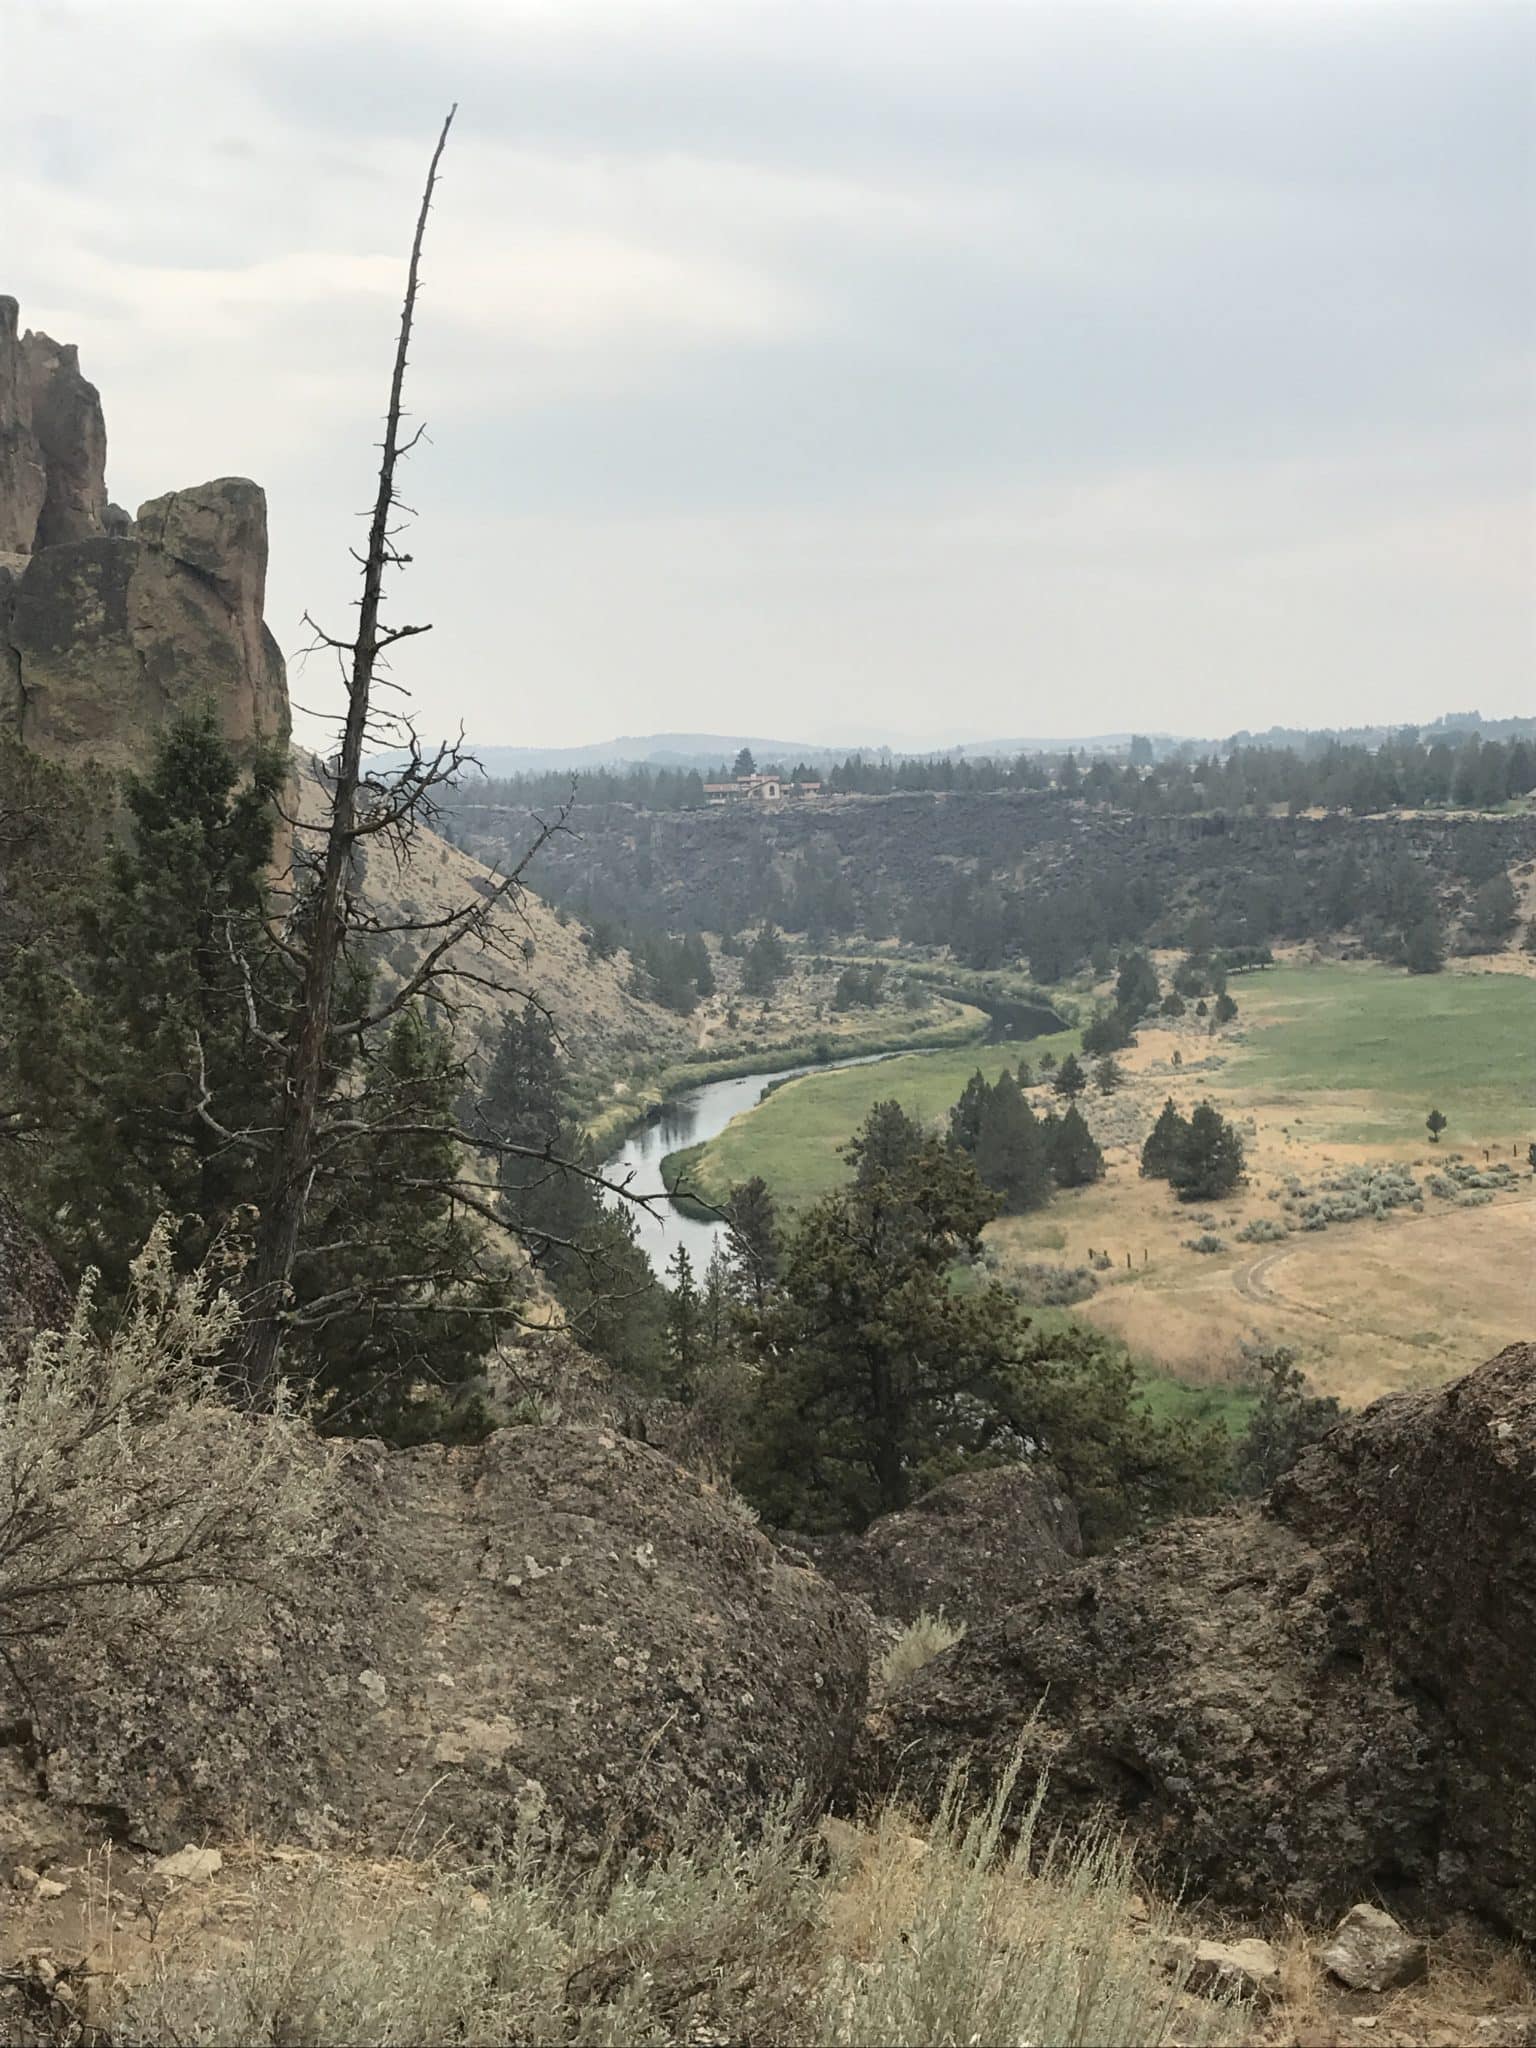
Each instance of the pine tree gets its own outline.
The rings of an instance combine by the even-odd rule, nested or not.
[[[1011,1075],[1005,1071],[987,1095],[974,1155],[975,1167],[984,1184],[999,1197],[1005,1214],[1017,1214],[1043,1205],[1051,1194],[1050,1167],[1039,1123]]]
[[[30,989],[34,1007],[14,1023],[21,1106],[46,1135],[36,1152],[38,1221],[68,1268],[97,1267],[110,1297],[127,1286],[130,1265],[162,1213],[175,1219],[177,1261],[185,1271],[202,1263],[215,1236],[248,1213],[264,1179],[257,1142],[272,1130],[278,1075],[267,1041],[283,994],[279,959],[267,933],[265,892],[282,764],[265,756],[243,787],[232,755],[209,715],[180,722],[165,736],[149,774],[126,785],[127,841],[110,853],[103,881],[81,912],[72,984],[55,968]]]
[[[1053,1175],[1060,1187],[1069,1188],[1090,1184],[1101,1177],[1104,1169],[1103,1155],[1075,1103],[1067,1109],[1053,1136],[1050,1156]]]
[[[863,1125],[843,1149],[860,1183],[866,1183],[878,1174],[895,1172],[919,1151],[924,1142],[922,1129],[893,1098],[873,1104]]]
[[[1238,1007],[1235,1001],[1224,988],[1216,998],[1212,1011],[1213,1024],[1223,1026],[1235,1020],[1238,1013]]]
[[[1096,1063],[1094,1071],[1094,1083],[1101,1093],[1113,1092],[1123,1084],[1124,1072],[1112,1056],[1107,1055]]]
[[[1438,1108],[1432,1108],[1426,1119],[1426,1127],[1432,1142],[1437,1143],[1449,1120]]]
[[[992,1091],[991,1085],[979,1068],[968,1081],[949,1115],[949,1136],[951,1144],[974,1158]]]
[[[1445,948],[1439,920],[1429,912],[1404,932],[1402,940],[1402,961],[1411,974],[1430,974],[1440,972],[1445,966]]]
[[[1208,1201],[1232,1192],[1242,1177],[1245,1163],[1242,1141],[1234,1127],[1219,1115],[1211,1103],[1203,1102],[1195,1108],[1178,1148],[1168,1178],[1182,1201]]]
[[[743,1290],[759,1308],[778,1277],[780,1253],[776,1205],[766,1181],[757,1175],[732,1189],[726,1205],[726,1240],[733,1272]]]
[[[476,1390],[495,1331],[510,1315],[514,1292],[511,1270],[488,1243],[481,1222],[458,1198],[465,1166],[453,1116],[460,1075],[450,1047],[413,1008],[401,1011],[348,1106],[347,1133],[330,1148],[308,1210],[293,1275],[292,1332],[285,1355],[288,1370],[313,1386],[321,1428],[336,1433],[379,1436],[396,1443],[482,1436],[491,1423]]]
[[[741,978],[741,990],[748,995],[768,996],[789,971],[789,954],[783,940],[771,923],[765,923],[751,942],[744,957]]]
[[[688,1399],[692,1394],[699,1362],[704,1320],[703,1302],[696,1282],[692,1261],[686,1245],[680,1242],[668,1263],[668,1292],[665,1311],[669,1355],[674,1386],[681,1398]]]
[[[1170,1096],[1142,1147],[1140,1171],[1144,1177],[1168,1179],[1188,1133],[1188,1122],[1179,1112]]]
[[[1157,971],[1146,953],[1134,952],[1124,956],[1119,967],[1116,984],[1115,1007],[1132,1023],[1157,1006],[1160,991]]]
[[[1086,1090],[1087,1077],[1076,1055],[1070,1052],[1058,1068],[1053,1085],[1056,1093],[1073,1101]]]

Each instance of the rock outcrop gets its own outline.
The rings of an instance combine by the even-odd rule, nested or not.
[[[1401,1890],[1479,1914],[1529,1939],[1536,1929],[1536,1437],[1536,1347],[1519,1344],[1446,1390],[1387,1399],[1340,1425],[1259,1508],[1178,1524],[1048,1582],[925,1667],[890,1701],[883,1736],[886,1779],[931,1804],[953,1765],[968,1759],[978,1785],[992,1780],[1022,1744],[1027,1777],[1048,1770],[1047,1820],[1076,1825],[1106,1810],[1169,1877],[1232,1905],[1328,1914],[1371,1892]]]
[[[869,1648],[858,1608],[810,1571],[794,1567],[698,1479],[659,1453],[602,1428],[535,1426],[502,1430],[481,1446],[391,1452],[376,1444],[315,1447],[337,1467],[333,1549],[287,1581],[231,1645],[189,1640],[184,1654],[71,1682],[83,1645],[26,1646],[29,1702],[0,1702],[0,1717],[30,1718],[49,1800],[111,1816],[122,1835],[161,1851],[245,1825],[315,1839],[358,1839],[388,1850],[446,1835],[472,1849],[528,1820],[556,1824],[577,1851],[663,1840],[692,1808],[713,1824],[749,1829],[799,1785],[814,1808],[840,1783],[864,1710]]]
[[[74,764],[90,760],[112,769],[144,767],[158,731],[175,716],[211,705],[236,748],[288,739],[289,713],[282,653],[262,622],[267,552],[266,506],[262,490],[246,479],[227,478],[151,500],[133,522],[106,498],[106,438],[99,396],[80,372],[76,350],[39,333],[19,333],[16,301],[0,298],[0,728],[44,756]]]
[[[880,1517],[860,1536],[823,1539],[787,1535],[785,1544],[804,1551],[834,1583],[864,1599],[877,1615],[909,1623],[924,1611],[968,1624],[1004,1613],[1081,1558],[1083,1546],[1076,1508],[1051,1465],[1040,1460],[963,1474],[936,1487],[903,1511]]]

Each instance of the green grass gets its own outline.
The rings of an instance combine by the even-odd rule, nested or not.
[[[1233,1048],[1223,1082],[1248,1093],[1255,1101],[1286,1102],[1303,1136],[1367,1143],[1427,1143],[1423,1117],[1435,1105],[1451,1120],[1442,1145],[1517,1142],[1529,1139],[1536,1105],[1536,981],[1519,975],[1461,973],[1419,977],[1376,965],[1286,966],[1234,982],[1250,1042]],[[1357,1094],[1359,1106],[1310,1104],[1307,1097],[1326,1093]]]
[[[721,1202],[733,1186],[760,1174],[784,1208],[800,1207],[839,1186],[848,1174],[841,1150],[875,1102],[893,1098],[925,1125],[941,1122],[978,1066],[991,1080],[1026,1056],[1037,1069],[1041,1052],[1049,1048],[1059,1060],[1079,1045],[1079,1033],[1068,1031],[1026,1044],[972,1045],[898,1057],[876,1065],[805,1076],[775,1090],[704,1146],[689,1149],[687,1181],[709,1200]]]
[[[1245,1433],[1259,1397],[1250,1389],[1234,1385],[1196,1385],[1141,1368],[1142,1404],[1148,1413],[1159,1420],[1192,1422],[1201,1425],[1220,1424],[1235,1438]]]

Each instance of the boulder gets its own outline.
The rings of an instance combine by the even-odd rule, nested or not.
[[[1271,1910],[1278,1899],[1307,1916],[1342,1911],[1363,1892],[1403,1887],[1445,1906],[1476,1911],[1527,1939],[1536,1932],[1536,1782],[1529,1769],[1536,1723],[1536,1347],[1518,1345],[1446,1390],[1391,1398],[1342,1423],[1262,1505],[1177,1524],[1049,1580],[915,1675],[888,1703],[880,1737],[885,1779],[932,1808],[952,1767],[968,1762],[979,1790],[1023,1747],[1026,1783],[1047,1766],[1046,1821],[1078,1826],[1108,1810],[1170,1879],[1242,1908]]]
[[[1421,1979],[1427,1972],[1427,1954],[1424,1942],[1406,1932],[1391,1915],[1367,1903],[1357,1904],[1346,1914],[1327,1944],[1318,1951],[1318,1962],[1349,1989],[1378,1993],[1402,1987]]]
[[[786,1534],[784,1543],[811,1556],[827,1577],[866,1600],[876,1614],[909,1623],[924,1611],[967,1624],[1003,1611],[1082,1557],[1082,1540],[1076,1508],[1054,1468],[1041,1459],[962,1474],[937,1486],[906,1509],[880,1517],[860,1536],[823,1538]]]
[[[1282,1966],[1279,1954],[1270,1943],[1257,1937],[1225,1942],[1174,1936],[1163,1941],[1163,1958],[1170,1967],[1183,1971],[1186,1989],[1203,1996],[1241,1998],[1255,2004],[1269,2004],[1282,1990]]]
[[[857,1607],[807,1569],[797,1569],[701,1481],[659,1453],[602,1428],[534,1426],[501,1430],[482,1445],[392,1452],[375,1443],[314,1447],[334,1464],[333,1545],[253,1609],[233,1641],[190,1632],[178,1657],[150,1650],[135,1668],[85,1666],[86,1644],[27,1645],[28,1713],[49,1799],[109,1817],[121,1836],[164,1852],[244,1826],[316,1840],[354,1839],[387,1851],[444,1838],[473,1850],[527,1823],[557,1828],[577,1852],[595,1856],[606,1842],[657,1844],[692,1810],[712,1826],[753,1829],[776,1799],[822,1805],[841,1781],[865,1705],[869,1645]]]

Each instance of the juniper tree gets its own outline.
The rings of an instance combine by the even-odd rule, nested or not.
[[[1438,1143],[1441,1135],[1448,1124],[1448,1118],[1437,1108],[1432,1108],[1426,1118],[1426,1128],[1432,1142]]]
[[[1073,1101],[1085,1091],[1087,1084],[1087,1076],[1075,1054],[1069,1053],[1057,1069],[1053,1085],[1056,1093]]]
[[[1180,1113],[1170,1096],[1166,1101],[1142,1148],[1139,1172],[1145,1177],[1168,1179],[1182,1144],[1188,1133],[1188,1122]]]
[[[778,1275],[780,1252],[776,1206],[767,1182],[757,1175],[733,1188],[726,1204],[726,1237],[732,1269],[745,1293],[760,1307]]]
[[[1235,1128],[1207,1101],[1197,1105],[1180,1140],[1167,1178],[1183,1201],[1202,1201],[1216,1199],[1233,1191],[1242,1177],[1245,1163],[1243,1143]]]
[[[1065,1188],[1087,1185],[1102,1177],[1104,1169],[1103,1155],[1076,1105],[1072,1104],[1067,1109],[1052,1136],[1050,1147],[1051,1171],[1058,1185]]]
[[[969,1079],[949,1114],[949,1139],[952,1144],[974,1158],[993,1088],[979,1068]]]
[[[1045,1140],[1039,1122],[1010,1074],[1005,1072],[988,1093],[974,1155],[975,1168],[983,1182],[999,1197],[1004,1213],[1018,1214],[1043,1205],[1051,1195],[1050,1167]]]

